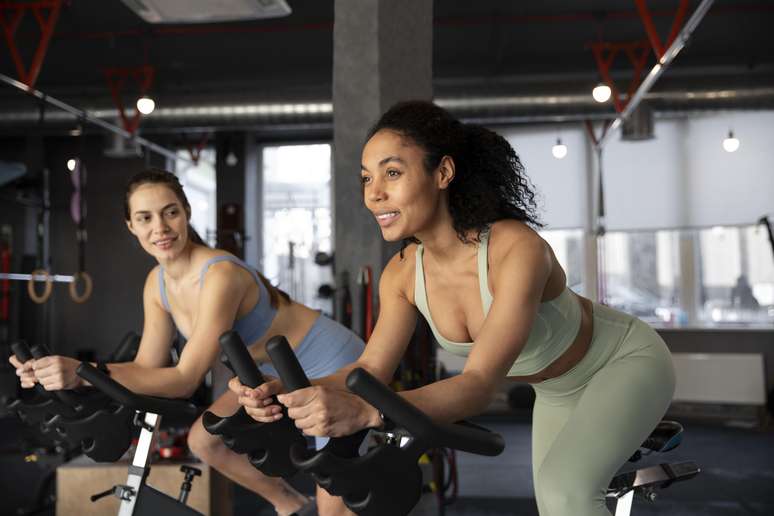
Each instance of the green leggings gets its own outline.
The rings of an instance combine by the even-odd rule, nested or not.
[[[533,417],[532,444],[533,479],[540,516],[610,516],[605,504],[605,492],[610,480],[655,427],[665,413],[674,393],[675,379],[670,353],[660,336],[643,321],[594,303],[593,334],[590,350],[575,367],[563,375],[534,385],[536,396]]]

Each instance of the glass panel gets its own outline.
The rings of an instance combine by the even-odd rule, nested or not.
[[[332,272],[330,266],[319,266],[313,261],[317,252],[330,253],[332,248],[331,180],[331,149],[329,144],[293,145],[265,147],[263,151],[264,210],[263,233],[264,242],[263,273],[271,282],[287,292],[293,299],[313,308],[319,309],[328,314],[332,313],[332,300],[318,297],[318,288],[324,284],[332,285]]]
[[[656,325],[682,325],[687,323],[687,314],[679,307],[679,270],[679,231],[658,231],[656,232],[611,232],[602,237],[600,245],[601,268],[600,275],[599,295],[605,305],[631,314]]]
[[[566,273],[567,280],[567,284],[572,290],[581,295],[585,295],[585,286],[583,280],[583,230],[579,229],[570,229],[566,230],[548,230],[540,231],[540,235],[551,247],[557,259]]]
[[[216,175],[214,166],[215,160],[215,152],[213,148],[206,148],[201,151],[199,161],[195,164],[190,161],[190,153],[186,150],[178,150],[177,155],[181,158],[176,160],[175,167],[175,173],[179,178],[191,206],[191,224],[200,237],[213,247],[216,242],[215,236],[216,218]]]
[[[765,229],[759,226],[717,227],[699,231],[699,267],[700,273],[698,318],[701,322],[708,325],[742,324],[747,325],[770,325],[774,320],[774,259]]]

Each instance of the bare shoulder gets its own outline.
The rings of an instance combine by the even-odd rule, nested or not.
[[[392,257],[384,269],[381,276],[380,283],[380,290],[385,289],[397,293],[409,300],[413,303],[413,297],[417,244],[412,243]]]
[[[252,275],[241,265],[230,260],[222,260],[214,263],[210,264],[205,273],[206,282],[211,283],[214,281],[220,283],[224,282],[229,283],[239,283],[247,280],[252,281]],[[206,248],[202,248],[196,260],[200,271],[207,261],[223,256],[234,257],[233,255],[223,250]]]
[[[148,293],[149,292],[154,291],[158,293],[159,289],[159,283],[158,279],[161,266],[157,264],[148,273],[145,280],[144,287],[144,292]]]
[[[526,224],[516,220],[501,220],[492,224],[489,241],[489,259],[490,267],[496,267],[497,264],[514,261],[520,264],[527,264],[531,266],[543,266],[551,268],[552,260],[552,252],[547,242],[533,229]]]
[[[161,269],[161,265],[155,265],[149,272],[146,277],[143,290],[143,297],[146,302],[151,301],[155,304],[161,307],[162,305],[159,281],[159,274]]]

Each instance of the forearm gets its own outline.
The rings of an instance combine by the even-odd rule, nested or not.
[[[385,384],[389,383],[389,378],[383,378],[384,375],[367,364],[358,360],[343,367],[330,375],[310,380],[311,385],[318,385],[334,389],[348,390],[346,386],[346,379],[350,372],[358,368],[362,368],[374,376],[380,381]]]
[[[118,382],[131,391],[139,394],[170,398],[187,398],[191,396],[200,382],[184,374],[179,367],[146,367],[133,362],[115,363],[108,364],[111,378]]]
[[[465,419],[481,413],[486,409],[494,396],[495,390],[495,383],[484,381],[472,374],[461,374],[415,389],[401,392],[400,395],[409,402],[430,417],[433,421],[441,423],[450,423]]]

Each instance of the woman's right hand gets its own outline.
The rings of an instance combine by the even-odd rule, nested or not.
[[[16,374],[20,379],[21,386],[26,389],[34,387],[36,381],[33,369],[34,359],[23,363],[14,355],[9,357],[9,362],[13,365],[16,370]]]
[[[230,390],[238,396],[238,403],[244,407],[247,414],[257,421],[267,423],[281,419],[283,417],[282,408],[272,397],[283,392],[283,387],[282,382],[278,379],[272,379],[253,389],[243,385],[236,376],[230,380],[228,385]]]

